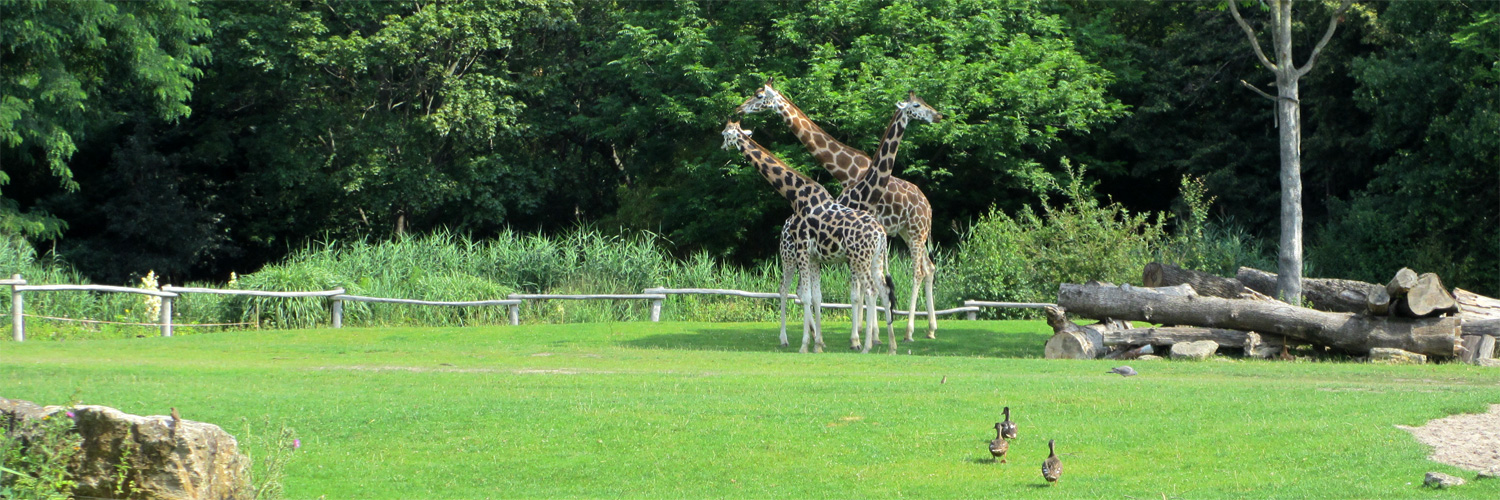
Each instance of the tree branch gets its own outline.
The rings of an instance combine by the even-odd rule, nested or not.
[[[1278,98],[1267,93],[1259,89],[1253,85],[1244,80],[1240,80],[1240,83],[1245,87],[1268,99],[1276,102]]]
[[[1343,0],[1339,8],[1331,15],[1327,30],[1321,40],[1317,43],[1310,56],[1306,64],[1296,70],[1296,76],[1300,77],[1310,72],[1320,54],[1335,32],[1338,25],[1341,20],[1343,15],[1351,6],[1353,0]]]
[[[1247,35],[1255,54],[1261,63],[1269,69],[1274,72],[1278,70],[1277,66],[1266,57],[1257,39],[1253,30],[1241,16],[1237,9],[1237,0],[1228,0],[1231,14],[1237,23]]]

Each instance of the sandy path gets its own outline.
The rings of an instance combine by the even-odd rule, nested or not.
[[[1491,475],[1500,475],[1500,404],[1491,405],[1489,413],[1473,414],[1460,414],[1432,420],[1420,427],[1396,426],[1413,434],[1419,442],[1435,447],[1433,453],[1429,458],[1434,461]]]

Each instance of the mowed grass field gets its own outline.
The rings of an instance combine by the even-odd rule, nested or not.
[[[937,339],[900,345],[900,356],[847,352],[847,323],[827,323],[830,352],[806,356],[776,345],[774,323],[630,323],[438,328],[386,328],[235,332],[111,341],[36,341],[0,344],[0,396],[57,405],[74,398],[139,414],[164,414],[175,405],[186,419],[219,423],[233,433],[266,416],[294,427],[303,444],[286,471],[286,495],[291,498],[893,498],[1500,498],[1500,482],[1426,460],[1429,450],[1393,425],[1407,425],[1500,403],[1500,371],[1455,364],[1401,367],[1346,363],[1132,361],[1142,375],[1126,378],[1104,373],[1118,362],[1039,360],[1049,329],[1040,321],[946,321]],[[1006,464],[992,463],[986,448],[1003,406],[1010,406],[1020,429]],[[1055,439],[1066,470],[1059,485],[1047,487],[1039,474],[1048,439]],[[1444,471],[1472,480],[1458,489],[1432,492],[1419,486],[1426,471]]]

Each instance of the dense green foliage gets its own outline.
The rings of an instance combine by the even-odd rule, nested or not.
[[[1451,414],[1485,411],[1500,395],[1492,369],[1460,364],[1397,366],[1345,363],[1132,361],[1141,374],[1127,379],[1109,373],[1111,361],[1036,360],[1051,329],[1039,321],[943,321],[939,339],[902,344],[901,356],[837,353],[799,355],[777,346],[771,323],[640,323],[230,332],[177,338],[10,344],[0,362],[8,396],[46,404],[78,399],[148,416],[176,406],[185,418],[239,428],[240,419],[282,421],[296,429],[302,445],[284,471],[286,498],[852,498],[1430,498],[1496,498],[1500,483],[1426,459],[1432,450],[1395,425],[1416,425]],[[1020,425],[1006,464],[992,463],[986,447],[1004,405]],[[1066,471],[1058,485],[1046,488],[1039,472],[1048,439],[1055,439]],[[1433,493],[1420,486],[1423,473],[1436,470],[1472,479],[1466,486]]]
[[[719,150],[717,130],[750,89],[769,77],[831,133],[856,147],[870,148],[897,97],[913,89],[950,117],[908,136],[897,173],[920,186],[934,203],[936,244],[951,249],[988,213],[1019,220],[1048,211],[1034,186],[1063,177],[1062,157],[1090,165],[1091,198],[1108,199],[1133,213],[1187,213],[1176,182],[1186,174],[1200,179],[1216,203],[1204,228],[1237,228],[1224,234],[1258,240],[1276,234],[1275,128],[1268,102],[1240,86],[1240,79],[1267,89],[1266,77],[1232,19],[1214,3],[1077,1],[1053,2],[864,0],[848,2],[571,2],[563,0],[456,1],[70,2],[0,1],[0,63],[5,67],[0,121],[6,188],[0,199],[0,232],[55,252],[93,280],[120,285],[154,270],[169,281],[216,280],[274,263],[317,240],[374,241],[444,229],[485,239],[510,231],[563,234],[582,222],[619,235],[648,230],[675,257],[706,254],[748,266],[772,256],[787,206],[735,155]],[[1495,140],[1500,3],[1357,3],[1302,86],[1309,274],[1381,281],[1402,265],[1440,273],[1448,284],[1500,295],[1500,195]],[[767,115],[748,120],[760,139],[795,167],[827,181],[779,121]],[[1328,5],[1302,1],[1296,11],[1298,37],[1318,37]]]
[[[208,23],[190,0],[94,1],[0,0],[0,107],[0,162],[7,166],[0,174],[0,187],[11,183],[14,176],[25,175],[55,179],[66,192],[80,188],[69,162],[91,134],[119,125],[145,121],[176,120],[189,115],[194,80],[200,76],[211,51],[200,43],[209,34]],[[0,199],[0,234],[49,239],[59,236],[67,223],[36,209],[21,213],[13,197]]]
[[[480,239],[443,232],[376,242],[360,240],[309,245],[280,262],[231,280],[226,287],[251,290],[300,291],[342,288],[352,295],[442,301],[501,299],[511,292],[568,294],[639,293],[647,288],[715,288],[775,293],[781,285],[780,265],[770,261],[748,268],[725,263],[702,251],[684,259],[672,256],[664,239],[651,233],[612,237],[591,228],[579,228],[555,237],[506,231],[493,238]],[[1065,165],[1066,185],[1038,176],[1035,195],[1044,200],[1042,212],[1023,211],[1016,219],[996,210],[969,228],[954,250],[933,255],[939,271],[936,304],[940,310],[960,306],[965,299],[1051,302],[1059,283],[1100,279],[1138,284],[1141,269],[1154,259],[1231,275],[1236,266],[1268,261],[1267,252],[1239,233],[1208,222],[1212,199],[1206,199],[1200,182],[1184,178],[1182,196],[1190,209],[1181,217],[1160,213],[1132,213],[1117,203],[1102,204],[1090,196],[1084,170]],[[327,324],[330,313],[322,298],[267,299],[188,293],[175,301],[177,324],[225,324],[235,327],[304,328]],[[67,292],[29,293],[26,311],[45,316],[154,324],[158,317],[151,298],[138,295]],[[505,307],[458,308],[346,302],[344,312],[346,325],[452,325],[503,324],[509,320]],[[683,295],[664,301],[663,319],[694,321],[770,321],[778,318],[778,301],[724,296]],[[520,312],[525,323],[643,321],[649,318],[649,302],[637,301],[527,302]],[[39,260],[30,246],[11,242],[0,255],[0,273],[20,273],[37,283],[78,282],[82,278],[58,261]],[[29,338],[114,338],[155,333],[150,325],[80,329],[73,324],[33,320],[28,327]],[[823,271],[825,296],[829,302],[845,302],[848,295],[848,267],[833,266]],[[904,308],[911,269],[907,255],[899,252],[891,257],[890,268],[899,306]],[[1035,310],[986,310],[985,316],[1035,317]],[[201,332],[200,327],[178,326],[179,333]],[[1051,195],[1060,193],[1067,201],[1052,206]],[[163,284],[145,278],[137,287]]]

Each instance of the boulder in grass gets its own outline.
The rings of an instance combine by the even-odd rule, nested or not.
[[[124,489],[127,497],[171,500],[214,500],[244,498],[251,494],[248,457],[241,452],[237,440],[217,425],[166,416],[143,416],[128,414],[113,408],[93,405],[39,407],[29,402],[0,398],[0,424],[52,415],[57,418],[70,412],[82,441],[80,452],[68,469],[76,483],[72,494],[77,497],[116,498],[116,489]],[[128,468],[123,487],[120,483],[117,467],[124,459]]]
[[[1171,352],[1171,358],[1175,360],[1192,360],[1197,361],[1206,360],[1214,354],[1219,346],[1219,344],[1211,340],[1200,340],[1202,341],[1184,342],[1180,342],[1172,345]]]
[[[1427,356],[1393,348],[1372,348],[1369,354],[1370,363],[1389,364],[1425,364],[1427,361]]]
[[[1461,478],[1443,473],[1437,472],[1428,472],[1425,476],[1423,485],[1434,488],[1446,488],[1458,486],[1465,484],[1465,480]]]

